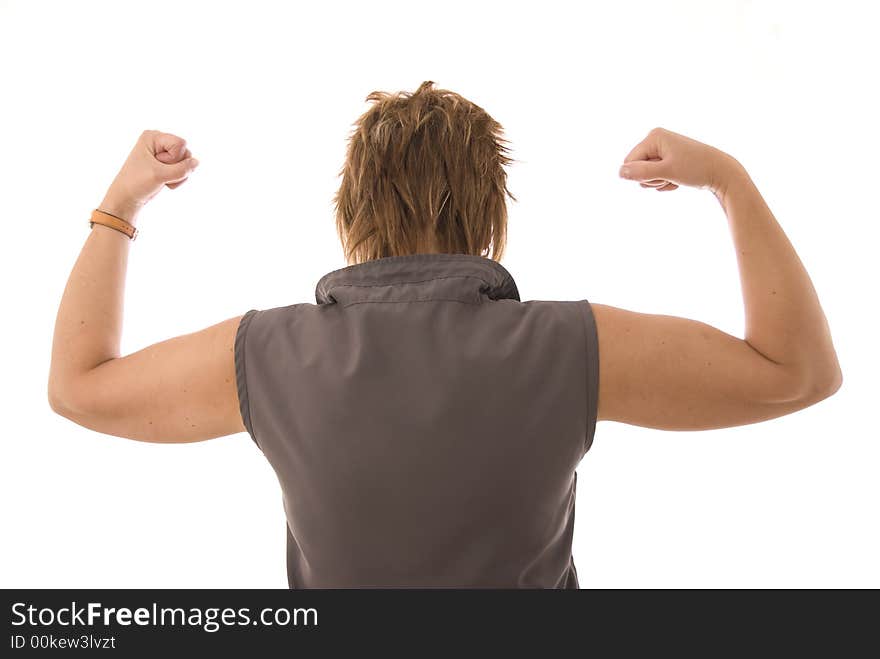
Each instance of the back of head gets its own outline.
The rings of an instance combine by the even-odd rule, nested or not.
[[[507,223],[506,195],[516,200],[507,188],[505,166],[512,162],[502,126],[480,107],[452,91],[433,88],[433,81],[424,81],[414,93],[373,91],[365,100],[374,104],[356,121],[349,140],[340,188],[334,198],[337,228],[348,263],[359,263],[385,257],[429,252],[481,255],[500,261],[506,243]]]

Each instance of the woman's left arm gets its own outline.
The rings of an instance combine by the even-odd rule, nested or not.
[[[124,233],[100,224],[94,224],[69,277],[56,318],[48,386],[48,398],[52,410],[82,426],[111,435],[143,441],[175,443],[199,441],[244,431],[238,405],[233,350],[239,315],[202,330],[157,343],[126,356],[120,356],[126,270],[131,240]],[[156,131],[144,131],[98,208],[136,225],[141,208],[164,187],[175,188],[182,184],[198,164],[181,138]]]

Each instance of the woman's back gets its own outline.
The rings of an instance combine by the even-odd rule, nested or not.
[[[235,344],[237,382],[242,413],[250,433],[280,478],[288,524],[288,576],[291,587],[578,587],[571,551],[577,466],[592,441],[595,428],[598,376],[597,336],[587,301],[520,301],[514,279],[499,263],[483,257],[441,253],[379,259],[330,273],[318,283],[315,303],[248,312],[242,320]]]

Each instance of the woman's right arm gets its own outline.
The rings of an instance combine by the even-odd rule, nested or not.
[[[833,394],[841,386],[842,376],[825,315],[803,264],[745,169],[730,155],[669,130],[655,129],[626,158],[620,174],[650,189],[673,190],[682,185],[712,190],[725,212],[736,250],[745,307],[746,331],[742,340],[702,322],[679,317],[638,313],[601,304],[592,304],[599,341],[599,418],[666,430],[701,430],[749,424],[788,414],[811,405]]]

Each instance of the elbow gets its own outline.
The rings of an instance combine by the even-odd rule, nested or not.
[[[53,383],[49,385],[47,392],[49,408],[55,413],[61,416],[73,420],[76,407],[73,403],[69,388],[59,386]]]
[[[55,413],[79,425],[94,424],[102,418],[101,411],[97,405],[92,389],[88,386],[88,382],[81,377],[51,378],[46,392],[49,407]]]
[[[50,409],[55,413],[61,416],[68,418],[70,417],[70,411],[69,407],[65,402],[65,398],[59,391],[50,388],[48,392],[48,401]]]
[[[805,385],[802,394],[802,400],[806,406],[812,405],[828,398],[835,394],[841,388],[843,379],[841,368],[837,362],[832,367],[822,371],[822,374],[814,377]]]
[[[63,416],[65,409],[65,397],[63,394],[62,380],[57,373],[54,367],[50,369],[46,391],[49,407],[55,413]]]

